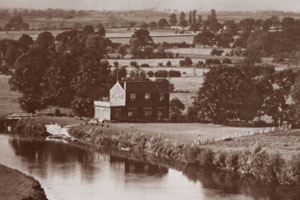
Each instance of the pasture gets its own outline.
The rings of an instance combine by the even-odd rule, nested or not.
[[[20,97],[20,94],[16,92],[12,91],[10,91],[8,83],[9,77],[9,76],[0,75],[0,116],[4,116],[15,112],[22,112],[18,102],[18,98]]]
[[[121,130],[125,132],[134,133],[141,133],[147,135],[161,135],[162,137],[166,137],[173,140],[187,143],[191,143],[200,138],[203,139],[208,139],[224,137],[233,137],[239,134],[247,134],[248,132],[259,131],[262,129],[260,128],[246,128],[232,127],[216,125],[205,124],[195,123],[113,123],[110,127]]]

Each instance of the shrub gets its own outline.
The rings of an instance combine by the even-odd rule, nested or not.
[[[179,64],[181,67],[185,66],[185,61],[184,60],[180,60],[179,63]]]
[[[159,70],[155,72],[154,75],[156,77],[168,77],[168,71],[164,70]]]
[[[272,62],[275,63],[281,63],[285,61],[285,58],[281,57],[277,57],[273,59]]]
[[[206,65],[216,65],[221,64],[220,60],[218,59],[207,59],[205,62]]]
[[[193,63],[191,58],[190,57],[186,57],[184,58],[185,66],[191,66]]]
[[[147,73],[148,77],[153,77],[154,76],[154,72],[152,71],[148,71]]]
[[[167,67],[171,67],[172,65],[171,61],[168,61],[166,64]]]
[[[61,109],[56,108],[55,110],[55,114],[54,112],[55,116],[61,117],[59,116],[62,116],[62,114],[60,110]]]
[[[133,67],[137,68],[138,65],[137,62],[133,61],[131,61],[130,64],[131,67]]]
[[[142,64],[141,67],[144,68],[149,68],[151,66],[148,64]]]
[[[218,49],[214,49],[216,48],[212,49],[211,53],[209,54],[211,55],[214,56],[212,55],[221,56],[223,54],[224,50]]]
[[[230,58],[225,58],[222,60],[222,64],[232,64],[232,62]]]
[[[176,70],[170,70],[169,73],[169,77],[181,77],[181,72]]]
[[[160,67],[163,67],[163,63],[158,63],[159,68]]]
[[[4,66],[0,66],[0,73],[4,74],[5,75],[9,75],[10,73],[9,68],[7,66],[3,65]]]

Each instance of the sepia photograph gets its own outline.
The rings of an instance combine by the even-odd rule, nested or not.
[[[70,0],[1,0],[0,5],[0,200],[300,200],[300,1],[296,0]]]

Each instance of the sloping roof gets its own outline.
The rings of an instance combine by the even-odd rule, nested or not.
[[[168,85],[164,82],[160,81],[126,81],[126,92],[133,93],[169,93]],[[124,81],[120,82],[120,83],[124,90]]]

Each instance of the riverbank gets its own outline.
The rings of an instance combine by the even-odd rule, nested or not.
[[[199,145],[192,143],[183,142],[158,135],[151,135],[140,133],[127,132],[117,129],[92,125],[81,125],[76,127],[72,127],[69,132],[72,136],[78,138],[84,145],[90,145],[105,149],[112,149],[118,151],[129,151],[133,154],[139,155],[142,159],[152,162],[147,158],[162,160],[170,166],[183,171],[185,167],[191,165],[196,166],[200,169],[206,168],[213,169],[219,169],[239,175],[241,177],[250,177],[269,184],[294,185],[300,185],[300,151],[295,148],[298,144],[298,140],[300,139],[300,134],[294,132],[282,134],[278,137],[278,133],[272,133],[241,137],[206,145]],[[290,149],[286,148],[286,143],[282,143],[282,145],[287,150],[282,152],[279,144],[275,149],[271,146],[277,143],[281,143],[285,139],[292,137],[292,133],[294,136],[292,140],[294,144]],[[265,137],[269,138],[263,140],[274,141],[271,143],[259,143],[260,139]],[[286,156],[286,152],[290,152],[289,156]],[[244,142],[240,142],[242,137]],[[295,137],[299,137],[296,141]],[[248,145],[245,141],[249,141]]]
[[[47,200],[45,193],[43,189],[39,183],[34,179],[16,170],[11,169],[4,166],[0,164],[0,198],[2,200]]]

